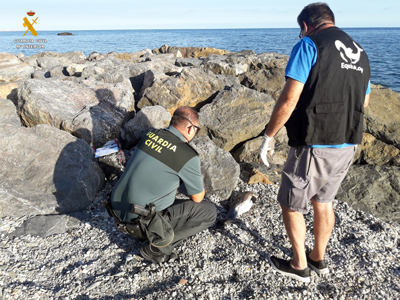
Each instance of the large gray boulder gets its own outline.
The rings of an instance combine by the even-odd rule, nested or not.
[[[219,91],[223,90],[225,86],[230,85],[238,80],[225,77],[217,76],[210,71],[196,68],[185,67],[179,72],[167,74],[150,70],[145,75],[141,94],[143,95],[138,103],[138,107],[141,108],[148,106],[160,105],[167,109],[172,114],[177,108],[182,106],[199,107],[211,101]]]
[[[240,168],[233,158],[230,153],[223,150],[218,147],[207,137],[197,137],[190,143],[198,151],[201,162],[201,167],[206,193],[212,195],[212,194],[217,195],[223,200],[229,198],[233,190],[236,186],[240,173]]]
[[[252,70],[243,74],[241,74],[238,78],[241,84],[247,87],[255,90],[261,92],[265,93],[269,95],[276,101],[279,97],[282,91],[285,84],[285,73],[284,68],[274,68],[269,70],[265,69],[255,71],[257,70]]]
[[[87,80],[78,81],[76,77],[75,80],[64,80],[56,79],[38,80],[34,79],[26,81],[18,88],[18,109],[22,119],[26,126],[34,126],[38,124],[48,124],[69,132],[74,135],[83,139],[93,146],[97,148],[101,146],[108,141],[118,137],[122,126],[125,121],[131,117],[134,112],[134,105],[133,90],[128,79],[118,83],[104,83]]]
[[[24,79],[30,78],[32,73],[34,72],[34,68],[27,63],[22,62],[16,55],[8,53],[0,53],[0,82],[11,82]]]
[[[213,54],[215,55],[210,55],[205,58],[202,64],[203,68],[211,70],[215,74],[227,75],[234,76],[244,73],[250,70],[250,66],[252,61],[252,58],[256,55],[227,54],[229,55],[217,55]]]
[[[39,215],[65,213],[84,210],[94,199],[103,186],[104,180],[104,175],[94,158],[92,149],[86,142],[58,129],[48,125],[39,125],[32,128],[16,127],[3,127],[0,131],[0,178],[0,217],[9,216],[18,217],[28,215]]]
[[[236,161],[240,163],[244,162],[255,163],[260,163],[259,154],[259,149],[261,145],[263,140],[263,136],[259,136],[246,142],[238,149],[232,154]],[[287,157],[289,151],[288,140],[285,127],[283,127],[278,133],[275,137],[275,149],[273,157],[268,156],[268,162],[279,166],[283,166],[286,161]]]
[[[181,72],[182,68],[163,60],[155,61],[148,61],[136,63],[129,62],[119,59],[112,59],[107,58],[99,61],[94,64],[83,69],[81,76],[83,79],[87,79],[112,83],[120,82],[122,78],[129,78],[129,79],[134,90],[135,99],[140,100],[139,94],[142,89],[145,73],[150,70],[161,73],[170,74],[177,72]]]
[[[261,92],[266,93],[276,100],[279,98],[285,84],[285,70],[288,60],[288,56],[282,54],[270,53],[260,53],[251,61],[251,70],[245,73],[241,74],[238,78],[241,84]]]
[[[203,62],[203,59],[199,58],[177,58],[175,62],[175,65],[179,67],[195,67],[199,68]]]
[[[270,96],[242,86],[237,85],[225,89],[219,93],[211,103],[204,106],[200,111],[200,127],[204,127],[205,130],[200,131],[200,135],[208,135],[216,145],[226,151],[230,151],[236,146],[241,143],[258,136],[263,132],[272,112],[274,104],[274,100]]]
[[[365,132],[369,133],[379,140],[380,140],[390,145],[393,145],[400,150],[400,93],[397,93],[388,88],[384,88],[380,86],[372,85],[370,104],[365,110],[365,119],[366,125]]]
[[[342,184],[339,192],[336,197],[336,199],[346,202],[353,208],[359,210],[370,213],[379,218],[386,221],[391,221],[400,222],[400,168],[393,166],[353,165],[350,169]]]
[[[157,129],[166,128],[169,124],[171,119],[171,115],[164,107],[157,105],[155,106],[149,106],[145,107],[136,114],[135,117],[126,123],[121,131],[121,136],[124,141],[128,144],[126,145],[131,145],[140,139],[147,132],[152,129]]]
[[[63,66],[64,65],[72,63],[85,63],[86,57],[82,51],[73,51],[64,53],[60,53],[49,51],[45,51],[34,55],[23,57],[22,60],[28,63],[33,66],[37,66],[44,69],[49,69],[59,65]]]
[[[266,53],[261,53],[256,55],[252,61],[251,68],[253,70],[259,70],[266,69],[264,70],[279,69],[285,69],[286,66],[289,58],[287,55],[277,53],[269,52],[264,52]]]
[[[3,127],[20,127],[21,123],[19,118],[17,114],[16,108],[12,101],[5,99],[1,99],[0,97],[0,129]]]

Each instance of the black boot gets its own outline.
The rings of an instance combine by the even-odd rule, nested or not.
[[[173,253],[169,255],[165,254],[162,252],[157,248],[149,244],[150,245],[143,246],[140,250],[140,252],[143,258],[147,260],[151,261],[155,263],[162,263],[175,260],[177,256],[175,255],[177,254]]]

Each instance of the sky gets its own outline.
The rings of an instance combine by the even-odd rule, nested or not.
[[[21,0],[17,1],[3,0],[7,2],[1,4],[0,31],[9,30],[27,30],[23,25],[23,18],[27,17],[32,22],[32,18],[27,16],[26,12],[32,10],[36,12],[37,22],[33,27],[37,30],[53,30],[57,31],[88,30],[145,29],[191,29],[254,28],[297,28],[296,18],[302,8],[312,2],[299,0],[280,0],[276,1],[260,0],[251,1],[223,0],[182,1],[170,0],[147,0],[142,1],[130,0],[75,0],[61,1],[53,0],[33,1]],[[365,0],[336,0],[327,2],[335,14],[336,25],[340,27],[400,27],[400,0],[383,0],[379,1]]]

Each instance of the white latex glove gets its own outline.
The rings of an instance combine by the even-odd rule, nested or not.
[[[269,154],[273,157],[275,144],[275,140],[273,137],[269,137],[265,134],[264,133],[264,138],[259,150],[259,155],[263,163],[268,167],[270,166],[267,160],[267,154]]]

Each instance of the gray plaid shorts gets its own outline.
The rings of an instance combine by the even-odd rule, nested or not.
[[[310,199],[323,203],[328,203],[333,201],[342,182],[347,173],[349,168],[352,163],[357,146],[351,146],[343,148],[314,148],[307,146],[292,147],[289,152],[288,157],[283,169],[280,188],[278,194],[278,202],[290,209],[300,212],[304,214],[308,213],[308,204]]]

